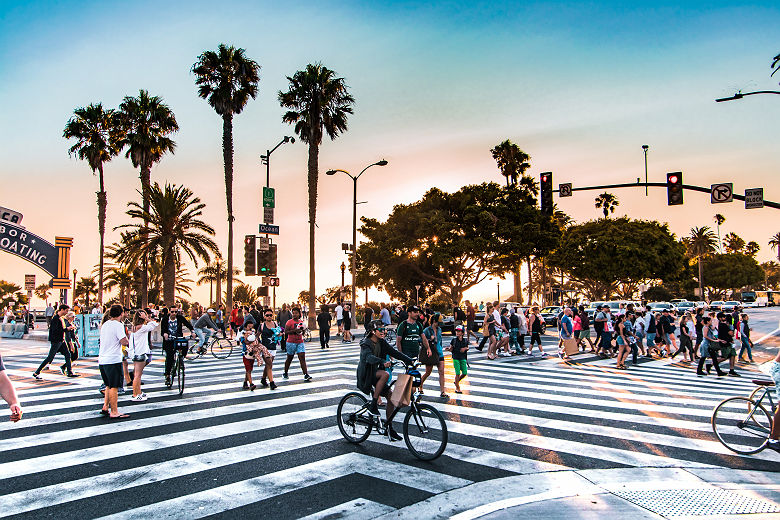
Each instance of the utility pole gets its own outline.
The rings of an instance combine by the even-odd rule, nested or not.
[[[648,195],[648,175],[647,156],[649,148],[649,146],[645,144],[646,145],[642,145],[642,147],[644,155],[645,177],[646,198]]]

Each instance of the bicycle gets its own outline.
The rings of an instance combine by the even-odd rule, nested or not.
[[[421,374],[417,369],[419,362],[406,367],[405,373],[413,377],[413,396],[403,421],[403,436],[407,447],[414,456],[421,460],[429,461],[437,458],[445,451],[448,440],[448,430],[444,419],[440,412],[430,405],[420,402],[422,395],[418,392],[421,385]],[[340,399],[337,409],[337,424],[342,435],[349,443],[358,444],[364,442],[374,429],[380,435],[389,437],[388,424],[379,416],[374,416],[368,410],[369,400],[361,392],[350,392]],[[396,409],[390,419],[391,423],[400,409]]]
[[[185,366],[184,362],[185,358],[184,352],[189,342],[188,338],[174,338],[175,345],[174,350],[174,362],[171,375],[171,384],[167,385],[170,390],[173,385],[173,379],[175,378],[180,397],[183,394],[185,381]]]
[[[772,397],[773,381],[755,379],[751,381],[758,386],[748,397],[733,397],[724,400],[715,407],[712,414],[711,423],[714,432],[719,441],[727,448],[736,453],[746,455],[755,454],[763,450],[767,444],[772,425],[775,406]],[[765,408],[763,401],[768,398],[769,411]]]
[[[193,360],[197,359],[208,351],[210,351],[213,357],[220,359],[226,359],[231,355],[236,342],[229,338],[222,332],[218,332],[212,335],[207,345],[205,345],[199,349],[195,348],[197,344],[190,346],[187,353],[187,360]]]

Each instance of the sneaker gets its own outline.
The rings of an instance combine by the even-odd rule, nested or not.
[[[165,379],[165,385],[169,387],[171,387],[173,383],[172,384],[172,379],[170,376],[166,376]]]
[[[708,364],[705,366],[706,372],[708,375],[710,374],[712,369],[712,365],[710,364]]]
[[[284,374],[283,372],[283,378],[285,379],[289,379],[289,375],[285,372]]]
[[[37,380],[42,380],[42,378],[38,373],[34,372],[33,371],[32,376],[33,378]]]
[[[76,374],[71,372],[66,374],[66,377],[74,378],[76,377],[80,377]]]
[[[550,355],[546,352],[544,352],[540,355],[543,357],[547,357]]]
[[[304,375],[304,379],[307,383],[308,382],[312,381],[313,377],[308,374],[306,374]]]
[[[250,391],[254,391],[256,389],[256,385],[252,384],[251,383],[249,387]]]
[[[780,452],[780,440],[772,439],[771,439],[766,443],[766,448],[767,448]]]
[[[388,426],[388,435],[389,439],[391,442],[404,440],[402,439],[404,438],[400,436],[392,427],[393,426]]]
[[[697,369],[696,375],[699,376],[706,376],[707,374],[703,371],[698,371]]]
[[[742,377],[734,370],[729,370],[728,374],[726,375],[733,377]]]
[[[117,389],[117,390],[118,395],[123,395],[125,393],[125,389],[122,387],[121,387]]]
[[[142,402],[147,400],[149,398],[144,394],[143,393],[136,396],[132,397],[131,396],[131,401],[138,402]]]
[[[368,406],[368,410],[371,415],[378,416],[380,415],[378,408],[377,402],[376,401],[372,401]]]
[[[99,392],[103,395],[105,394],[105,390],[106,386],[105,384],[101,384],[99,388]]]

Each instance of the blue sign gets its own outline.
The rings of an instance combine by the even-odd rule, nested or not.
[[[97,356],[99,353],[99,348],[100,328],[103,318],[103,314],[81,314],[76,316],[77,332],[82,349],[80,355],[83,356]]]
[[[55,246],[36,235],[31,233],[23,228],[3,222],[0,225],[0,251],[4,251],[15,255],[24,259],[38,266],[55,278],[58,276],[58,252]]]
[[[278,235],[279,233],[279,226],[275,225],[259,224],[259,233],[262,234],[269,234]]]

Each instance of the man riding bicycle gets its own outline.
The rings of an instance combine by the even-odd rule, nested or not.
[[[205,353],[206,349],[204,345],[208,342],[212,334],[217,332],[218,327],[214,321],[215,311],[212,309],[208,309],[194,324],[194,332],[198,338],[198,343],[195,349],[201,354]]]
[[[386,327],[381,320],[373,320],[366,325],[366,335],[360,343],[361,351],[357,372],[357,386],[363,392],[373,396],[368,411],[375,416],[380,416],[377,403],[379,396],[387,397],[386,412],[389,438],[395,441],[403,439],[393,428],[391,420],[395,411],[395,407],[389,400],[390,392],[389,375],[386,369],[392,365],[392,361],[386,361],[387,356],[400,360],[409,366],[413,363],[413,359],[400,352],[388,344],[385,339]]]

